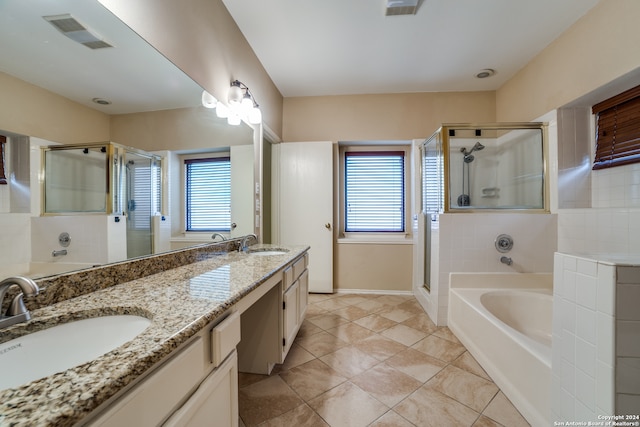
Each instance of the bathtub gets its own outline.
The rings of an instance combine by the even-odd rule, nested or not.
[[[451,273],[450,280],[448,326],[532,426],[550,426],[551,361],[552,357],[551,343],[552,325],[552,274],[529,274]]]
[[[52,262],[32,262],[23,264],[0,267],[0,279],[3,278],[16,275],[29,277],[33,279],[36,279],[52,275],[60,274],[81,269],[89,268],[95,266],[95,264],[85,263],[74,263]]]

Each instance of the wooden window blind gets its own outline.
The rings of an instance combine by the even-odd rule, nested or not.
[[[6,185],[7,181],[5,171],[5,146],[7,139],[7,137],[3,135],[0,135],[0,185]]]
[[[599,103],[592,107],[592,112],[597,116],[596,151],[593,168],[595,170],[640,162],[640,86],[631,89]]]

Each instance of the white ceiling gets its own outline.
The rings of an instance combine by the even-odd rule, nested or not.
[[[417,14],[408,16],[385,16],[386,0],[222,0],[277,87],[284,97],[327,95],[417,92],[496,90],[599,1],[597,0],[421,0]],[[498,71],[492,78],[476,79],[474,74],[487,67]]]
[[[118,114],[195,106],[200,103],[202,89],[179,69],[153,48],[97,1],[90,0],[0,0],[0,71],[49,90],[80,103],[109,114]],[[103,49],[92,50],[67,38],[45,20],[43,16],[67,14],[68,13],[115,47]],[[92,102],[92,98],[102,98],[111,101],[111,105],[102,106]]]

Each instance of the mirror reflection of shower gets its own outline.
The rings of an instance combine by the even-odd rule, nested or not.
[[[471,202],[470,195],[470,176],[469,165],[474,161],[475,157],[472,153],[476,151],[482,150],[486,147],[478,141],[469,151],[466,147],[461,147],[460,151],[463,155],[462,176],[462,194],[457,198],[458,206],[470,206]]]

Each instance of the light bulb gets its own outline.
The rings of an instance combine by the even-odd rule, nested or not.
[[[261,110],[257,107],[253,107],[249,113],[248,115],[248,119],[249,123],[253,124],[257,124],[261,123],[262,119],[262,117]]]
[[[212,95],[205,90],[205,91],[202,92],[202,105],[207,108],[215,108],[217,103],[217,99]]]
[[[232,85],[229,90],[228,96],[228,100],[231,106],[235,103],[239,103],[242,101],[243,97],[243,92],[239,85]]]
[[[229,111],[228,107],[224,104],[223,103],[219,103],[217,104],[216,113],[217,117],[222,118],[227,118],[229,115]]]
[[[246,93],[243,98],[241,104],[241,108],[242,112],[244,115],[248,115],[253,107],[254,103],[253,104],[253,100],[251,97],[248,93]]]
[[[239,125],[241,122],[240,116],[236,114],[231,114],[227,119],[229,125]]]

